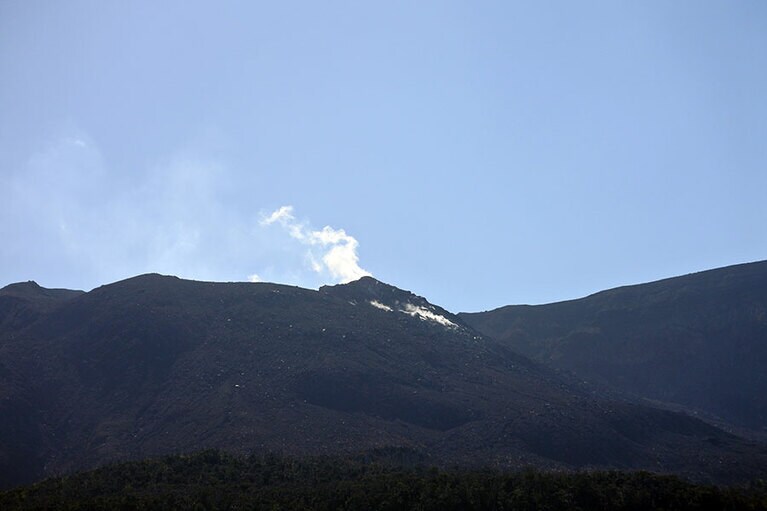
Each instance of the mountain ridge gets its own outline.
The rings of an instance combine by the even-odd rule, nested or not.
[[[580,299],[533,306],[505,306],[487,312],[458,314],[465,322],[483,333],[540,362],[642,397],[711,414],[723,421],[760,430],[767,425],[767,380],[762,369],[767,358],[767,260],[720,268],[652,282],[603,291]]]
[[[734,264],[716,268],[697,271],[681,275],[666,277],[639,283],[621,285],[597,291],[583,296],[554,301],[534,304],[520,303],[501,305],[490,309],[472,312],[466,311],[461,311],[457,313],[463,315],[482,314],[508,308],[538,307],[560,305],[615,293],[630,292],[637,289],[685,281],[714,275],[721,271],[726,270],[750,272],[753,270],[763,270],[767,265],[767,260],[760,260]]]
[[[638,468],[677,473],[703,480],[740,480],[767,472],[767,449],[687,416],[644,406],[580,385],[467,326],[462,319],[416,295],[372,279],[313,291],[279,284],[199,282],[152,274],[126,279],[62,301],[30,323],[0,328],[0,483],[5,486],[98,466],[107,462],[212,448],[241,453],[275,451],[295,455],[342,454],[386,447],[419,449],[436,463],[519,468],[530,465],[546,468]],[[455,327],[433,320],[425,311],[455,322]],[[409,313],[406,304],[425,313]]]

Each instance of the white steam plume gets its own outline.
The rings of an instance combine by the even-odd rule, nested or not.
[[[309,246],[307,257],[313,270],[318,273],[328,272],[333,279],[340,283],[346,283],[371,274],[359,266],[359,258],[357,254],[359,243],[354,237],[349,235],[342,229],[337,229],[327,226],[318,231],[312,230],[304,223],[297,221],[294,215],[292,206],[282,206],[261,220],[260,225],[267,226],[278,223],[288,232],[290,236],[305,245]],[[321,252],[318,258],[317,249]]]

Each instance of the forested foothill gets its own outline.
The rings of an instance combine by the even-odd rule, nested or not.
[[[532,469],[508,473],[491,470],[444,469],[401,463],[403,452],[378,452],[371,456],[290,458],[275,455],[239,457],[211,449],[189,455],[177,455],[142,461],[117,464],[0,493],[0,510],[84,510],[88,509],[139,510],[171,509],[214,510],[254,509],[315,510],[570,510],[752,510],[767,509],[767,484],[762,480],[735,487],[723,487],[694,484],[673,476],[620,471],[543,472]]]

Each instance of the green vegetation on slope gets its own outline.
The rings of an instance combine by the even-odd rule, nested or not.
[[[325,457],[297,459],[272,456],[236,457],[211,450],[194,454],[118,464],[71,476],[48,480],[34,485],[0,493],[0,510],[48,509],[56,510],[112,509],[117,510],[162,509],[321,509],[510,510],[655,510],[746,510],[767,509],[767,486],[761,481],[748,487],[728,488],[691,484],[675,477],[639,472],[544,473],[531,470],[515,473],[491,471],[464,471],[417,467],[404,468],[399,464],[408,453],[382,452],[363,458],[335,458]]]

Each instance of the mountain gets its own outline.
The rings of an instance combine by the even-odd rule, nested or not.
[[[216,283],[191,281],[151,274],[107,285],[83,294],[63,293],[64,298],[39,309],[36,299],[27,304],[38,315],[30,321],[5,323],[0,333],[0,485],[8,486],[117,461],[212,448],[238,453],[279,452],[290,455],[351,454],[382,448],[407,448],[431,463],[516,468],[532,465],[542,468],[608,467],[673,472],[704,480],[738,480],[766,473],[767,448],[725,432],[692,417],[637,404],[578,383],[517,353],[504,344],[478,333],[459,317],[413,294],[367,277],[353,283],[314,290],[264,283]]]
[[[682,407],[721,420],[767,433],[767,271],[767,260],[707,271],[650,283],[612,289],[577,300],[538,306],[509,306],[487,312],[459,315],[461,320],[512,349],[552,367],[573,372],[581,378],[614,387],[641,397]]]
[[[62,302],[80,295],[84,292],[65,289],[47,289],[40,286],[35,281],[29,281],[8,285],[0,290],[0,331],[14,329],[30,323],[36,319],[42,314],[50,310]]]

